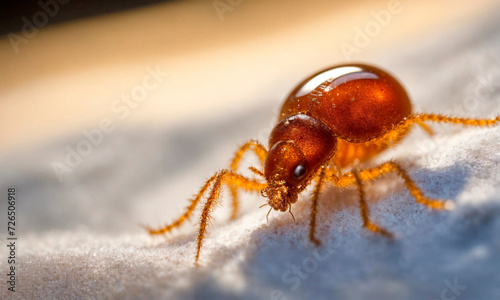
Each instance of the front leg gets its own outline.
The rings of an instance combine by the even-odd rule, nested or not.
[[[320,168],[319,174],[317,177],[318,179],[314,192],[312,199],[311,217],[310,224],[310,230],[309,237],[311,242],[318,246],[321,244],[320,240],[315,237],[316,221],[317,208],[320,191],[321,191],[325,177],[327,167],[328,166],[324,165]]]
[[[236,172],[239,166],[239,164],[244,154],[248,151],[252,151],[256,154],[259,159],[262,167],[267,154],[267,149],[257,141],[251,140],[240,147],[236,152],[231,162],[230,167],[230,171]],[[236,187],[231,186],[229,187],[232,199],[232,211],[230,219],[233,220],[237,217],[239,206],[238,195]]]
[[[197,263],[207,228],[209,219],[215,204],[218,203],[222,186],[225,184],[234,189],[242,189],[248,191],[256,191],[258,192],[267,187],[267,183],[262,183],[245,177],[229,170],[222,170],[209,178],[186,209],[185,213],[172,223],[160,228],[156,229],[144,226],[149,233],[149,234],[154,235],[164,234],[181,225],[190,217],[200,202],[201,199],[208,189],[212,186],[209,196],[202,210],[200,221],[200,226],[197,241],[197,250],[195,263]]]
[[[164,234],[181,225],[187,220],[188,220],[193,212],[196,208],[206,191],[212,184],[217,178],[217,174],[216,174],[206,181],[206,182],[195,197],[196,198],[192,199],[190,205],[186,209],[185,213],[172,223],[156,229],[146,226],[142,226],[147,230],[149,234],[154,235]]]
[[[243,176],[228,170],[223,170],[215,175],[214,183],[209,196],[202,210],[200,218],[200,225],[197,240],[197,251],[195,260],[195,264],[198,264],[199,257],[205,236],[208,224],[215,205],[219,202],[219,198],[222,185],[225,184],[235,189],[243,189],[247,191],[260,191],[268,186],[267,184],[258,182],[247,178]]]

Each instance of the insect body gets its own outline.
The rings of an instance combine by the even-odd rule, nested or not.
[[[303,190],[314,181],[315,187],[311,203],[310,240],[316,244],[321,242],[315,237],[316,215],[319,193],[326,182],[338,187],[356,186],[358,190],[361,215],[364,227],[374,232],[391,237],[391,233],[370,221],[368,208],[364,199],[363,182],[374,180],[383,175],[394,171],[402,177],[406,186],[416,201],[433,209],[444,209],[450,207],[451,203],[427,198],[398,163],[391,161],[369,169],[358,169],[359,165],[401,140],[413,125],[417,124],[430,132],[425,122],[436,122],[478,126],[490,126],[500,122],[500,115],[493,119],[470,119],[449,117],[431,114],[413,114],[409,98],[403,87],[390,75],[376,67],[359,64],[334,66],[317,73],[306,79],[293,90],[282,107],[278,122],[269,136],[268,150],[256,141],[250,141],[239,148],[232,161],[229,169],[219,171],[208,180],[187,208],[185,213],[170,225],[157,229],[147,228],[150,234],[163,234],[180,225],[189,218],[205,193],[209,191],[207,199],[201,213],[195,262],[197,262],[206,232],[209,217],[215,205],[219,200],[220,191],[223,185],[228,185],[233,201],[232,219],[236,217],[238,209],[238,199],[237,194],[239,189],[261,193],[267,200],[266,204],[276,211],[289,212]],[[262,163],[263,171],[250,167],[251,171],[264,180],[248,178],[236,172],[243,154],[250,150],[254,151]]]

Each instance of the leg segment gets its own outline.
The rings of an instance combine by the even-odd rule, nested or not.
[[[161,228],[155,229],[148,227],[144,226],[147,231],[152,235],[163,234],[170,231],[174,228],[178,227],[185,221],[189,218],[195,209],[203,195],[213,182],[216,180],[217,174],[211,177],[204,185],[200,190],[194,199],[192,199],[190,205],[186,209],[185,213],[182,216],[172,223]]]
[[[390,238],[394,236],[389,232],[383,228],[377,225],[369,220],[369,211],[364,196],[364,192],[362,184],[357,172],[354,172],[353,174],[355,181],[356,184],[358,188],[359,200],[361,216],[363,221],[363,227],[364,227],[376,233],[378,233]]]
[[[430,121],[439,123],[443,123],[460,124],[466,126],[470,126],[485,127],[494,125],[500,122],[500,115],[493,119],[477,119],[463,118],[449,117],[441,115],[431,114],[417,114],[409,118],[410,122],[423,123],[421,122]]]
[[[248,142],[239,148],[236,153],[230,165],[230,170],[234,172],[237,171],[240,162],[245,152],[252,150],[256,154],[260,161],[263,166],[265,158],[267,154],[267,150],[258,142],[253,140]],[[234,187],[230,187],[230,191],[232,200],[232,207],[233,207],[230,219],[232,220],[236,218],[238,211],[239,205],[237,189]]]
[[[425,196],[421,191],[415,184],[404,169],[400,165],[395,162],[387,162],[377,167],[370,169],[363,170],[359,172],[359,178],[364,181],[373,180],[376,178],[393,171],[397,172],[401,177],[404,181],[405,185],[417,202],[421,203],[431,208],[436,209],[443,209],[448,208],[445,202],[437,200],[433,200]]]
[[[434,133],[434,132],[428,125],[423,122],[424,121],[418,120],[420,121],[416,121],[416,122],[428,135],[432,136]]]
[[[230,168],[232,171],[236,171],[243,156],[245,152],[252,149],[257,156],[262,164],[263,164],[267,154],[267,150],[257,141],[253,140],[246,143],[238,149],[231,163]]]
[[[416,114],[410,116],[400,123],[387,133],[380,137],[370,141],[370,142],[380,146],[387,146],[395,142],[409,130],[412,125],[417,124],[430,134],[432,134],[432,131],[425,122],[431,122],[455,124],[466,126],[486,127],[495,125],[500,123],[500,115],[492,119],[481,119],[459,118],[433,114]]]
[[[310,232],[309,237],[312,242],[318,246],[322,243],[315,236],[316,218],[318,201],[320,192],[322,188],[323,182],[325,180],[325,176],[326,166],[322,166],[320,170],[320,172],[318,176],[318,181],[315,188],[312,200],[311,218],[310,225]]]
[[[247,191],[260,191],[268,185],[247,178],[243,176],[228,170],[223,170],[210,177],[188,207],[183,215],[174,222],[159,229],[146,228],[151,235],[163,234],[170,231],[174,228],[178,227],[189,218],[210,186],[212,186],[211,190],[201,214],[200,223],[200,227],[197,240],[198,244],[197,247],[196,262],[198,259],[203,240],[205,236],[206,230],[210,216],[215,204],[219,202],[220,191],[223,184],[225,184],[232,188],[239,189],[243,189]]]
[[[326,177],[331,179],[336,187],[347,187],[357,184],[356,175],[360,181],[371,181],[376,179],[381,176],[394,171],[404,180],[405,185],[413,197],[420,203],[434,209],[446,209],[451,207],[449,203],[437,200],[433,200],[425,196],[401,166],[395,162],[387,162],[377,167],[368,169],[362,170],[357,173],[351,172],[339,175],[329,168],[326,173]]]
[[[219,198],[222,185],[226,184],[231,187],[237,188],[241,188],[248,191],[260,191],[268,185],[254,181],[228,170],[223,170],[216,174],[213,186],[209,196],[203,208],[200,219],[200,226],[197,241],[197,250],[195,262],[197,264],[209,221],[215,205],[219,202]]]
[[[433,114],[417,114],[409,117],[395,127],[390,131],[381,137],[369,142],[381,146],[386,146],[393,143],[407,132],[412,125],[417,124],[423,127],[427,132],[432,133],[425,122],[432,122],[453,124],[457,124],[467,126],[486,127],[496,125],[500,123],[500,116],[490,119],[475,119],[450,117]],[[414,183],[404,170],[396,162],[389,162],[375,168],[363,170],[359,172],[359,177],[362,181],[373,180],[377,177],[392,171],[396,171],[403,179],[407,188],[418,202],[435,209],[442,209],[449,208],[441,201],[432,200],[424,196],[418,187]],[[343,174],[339,174],[328,168],[326,177],[331,179],[337,187],[346,187],[355,184],[355,179],[352,173]]]

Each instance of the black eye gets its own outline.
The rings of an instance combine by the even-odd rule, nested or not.
[[[306,168],[302,165],[300,163],[295,169],[293,173],[293,177],[296,179],[300,179],[304,176],[306,172]]]

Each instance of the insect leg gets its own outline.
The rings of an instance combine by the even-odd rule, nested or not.
[[[339,174],[341,173],[337,170],[332,168],[327,168],[325,172],[325,178],[331,180],[336,187],[342,188],[351,186],[355,185],[355,181],[354,176],[352,172],[344,174]]]
[[[266,184],[260,183],[228,170],[223,170],[216,174],[213,186],[209,196],[207,199],[202,211],[200,218],[200,226],[197,241],[197,251],[195,260],[195,264],[197,264],[209,221],[216,204],[218,203],[222,185],[227,184],[228,186],[249,191],[260,191],[268,185]]]
[[[267,150],[257,141],[251,140],[240,147],[236,152],[231,162],[230,166],[230,170],[234,172],[237,171],[240,162],[245,152],[252,150],[256,154],[260,161],[262,166],[263,165],[265,158],[267,154]],[[229,186],[232,199],[232,211],[230,219],[232,220],[236,218],[238,212],[239,206],[238,195],[236,187]]]
[[[445,209],[450,207],[448,202],[445,202],[437,200],[433,200],[425,196],[421,191],[415,184],[404,169],[400,165],[395,162],[387,162],[377,167],[363,170],[359,172],[359,178],[363,181],[373,180],[383,175],[393,171],[397,172],[399,176],[403,179],[406,186],[409,191],[416,200],[416,201],[434,209]]]
[[[174,228],[179,226],[190,217],[193,212],[201,199],[203,195],[213,182],[216,180],[217,174],[216,174],[206,181],[206,182],[195,197],[196,198],[192,199],[190,205],[186,209],[185,213],[174,222],[163,227],[156,229],[151,228],[146,226],[144,226],[147,231],[152,235],[163,234],[170,231]]]
[[[459,124],[466,126],[470,126],[485,127],[495,125],[500,122],[500,115],[493,119],[478,119],[462,118],[450,117],[441,115],[431,114],[417,114],[409,118],[410,122],[414,122],[419,123],[429,121],[440,123],[444,123]]]
[[[434,135],[434,132],[427,124],[420,120],[416,121],[416,122],[427,134],[431,136]]]
[[[424,122],[431,122],[455,124],[459,124],[465,126],[469,126],[486,127],[495,125],[500,123],[500,115],[492,119],[481,119],[459,118],[433,114],[416,114],[407,118],[385,134],[385,135],[370,141],[369,143],[383,146],[389,146],[397,141],[406,134],[411,127],[415,124],[419,125],[427,132],[432,135],[434,131]]]
[[[394,236],[389,232],[383,228],[370,221],[369,216],[369,212],[366,201],[364,197],[364,192],[362,184],[357,172],[353,172],[353,176],[358,189],[359,200],[361,215],[363,222],[363,227],[364,227],[376,233],[378,233],[391,238]]]
[[[312,200],[311,218],[310,225],[310,232],[309,237],[311,241],[312,242],[318,246],[321,244],[320,240],[315,237],[316,219],[318,201],[320,192],[322,188],[323,183],[325,179],[325,174],[326,166],[322,166],[319,174],[317,177],[318,180],[316,185],[315,188]]]
[[[428,207],[434,209],[451,209],[453,204],[447,201],[434,200],[426,197],[416,185],[404,169],[397,162],[387,162],[379,166],[372,168],[361,170],[358,172],[351,172],[339,175],[333,169],[327,169],[326,173],[326,177],[330,179],[338,187],[348,187],[357,184],[360,195],[360,206],[364,223],[368,217],[368,212],[364,198],[364,192],[361,185],[363,181],[372,181],[386,174],[395,171],[403,179],[406,187],[417,202],[427,206]]]

